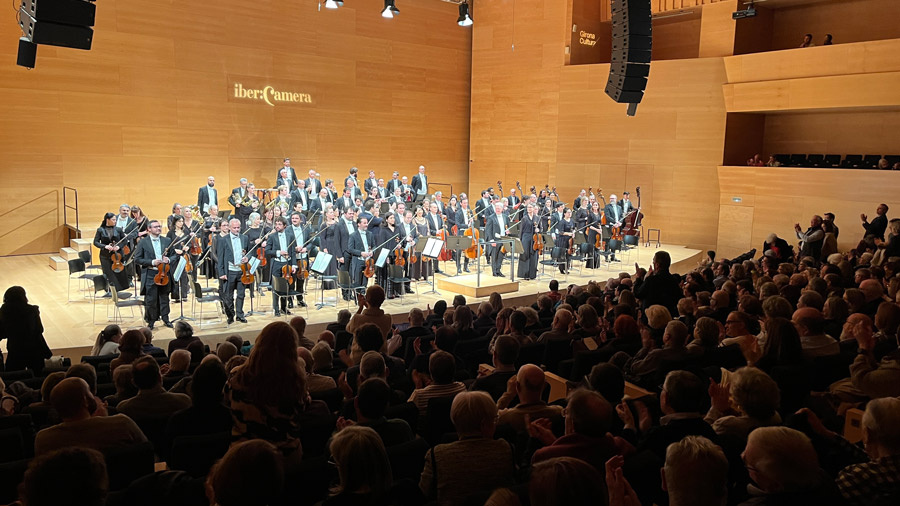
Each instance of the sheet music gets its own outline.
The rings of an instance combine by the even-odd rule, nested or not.
[[[186,266],[186,261],[184,257],[180,257],[175,269],[173,276],[173,280],[179,281],[184,270]]]
[[[310,266],[310,271],[314,272],[320,275],[324,273],[333,257],[333,255],[328,253],[322,252],[320,251],[313,262],[311,268]]]
[[[430,237],[427,241],[424,249],[422,253],[423,256],[435,258],[438,257],[443,246],[444,242],[439,239]]]
[[[375,265],[380,268],[384,266],[392,250],[385,248],[381,248],[380,252],[375,262]]]
[[[251,257],[248,262],[249,263],[251,272],[255,272],[258,268],[260,263],[259,259],[255,257]]]

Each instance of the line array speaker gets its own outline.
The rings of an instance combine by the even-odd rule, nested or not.
[[[610,72],[605,91],[616,103],[629,103],[628,114],[634,116],[637,104],[641,102],[647,83],[652,45],[652,17],[650,0],[611,0],[612,16],[612,46]]]

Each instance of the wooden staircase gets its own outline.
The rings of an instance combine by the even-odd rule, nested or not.
[[[79,252],[86,251],[91,252],[92,242],[90,239],[78,238],[69,240],[69,246],[60,248],[58,255],[50,255],[49,262],[50,267],[58,271],[68,271],[68,261],[79,258]]]

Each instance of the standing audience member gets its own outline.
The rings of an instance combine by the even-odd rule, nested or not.
[[[45,359],[50,358],[51,352],[43,336],[43,328],[38,306],[29,304],[24,288],[20,286],[13,286],[6,290],[0,310],[0,340],[7,339],[7,354],[5,368],[10,371],[26,369],[31,369],[38,376],[43,369]]]

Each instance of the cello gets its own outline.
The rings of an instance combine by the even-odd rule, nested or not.
[[[473,218],[471,222],[473,224],[464,231],[463,235],[472,238],[472,242],[469,248],[464,249],[464,253],[468,259],[477,259],[481,254],[483,248],[478,245],[478,242],[480,238],[478,229]],[[469,212],[467,208],[464,212]]]
[[[632,210],[628,214],[623,220],[623,231],[624,235],[639,235],[638,227],[640,226],[643,218],[643,214],[641,211],[641,193],[640,186],[636,186],[636,194],[638,198],[638,204],[637,208]]]

